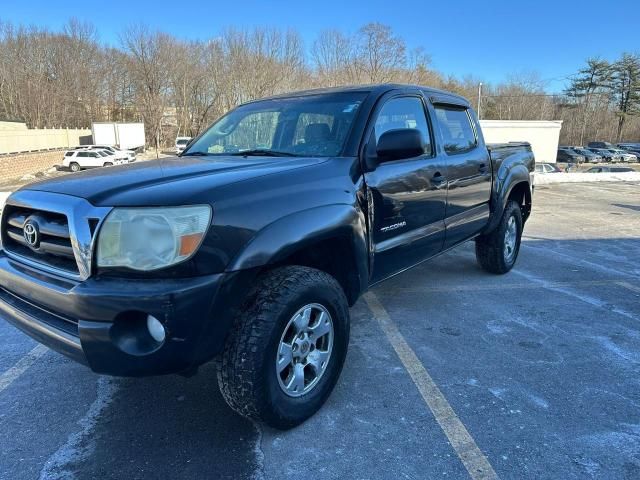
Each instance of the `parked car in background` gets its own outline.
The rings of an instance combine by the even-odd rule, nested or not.
[[[602,166],[597,167],[593,167],[587,170],[586,173],[617,173],[630,172],[634,172],[635,170],[629,167],[616,167]]]
[[[585,156],[574,151],[568,147],[562,147],[558,149],[557,153],[556,162],[572,163],[576,163],[580,164],[586,161]]]
[[[617,147],[629,153],[635,154],[640,160],[640,143],[618,143]]]
[[[613,153],[612,152],[605,148],[589,148],[590,151],[599,155],[607,162],[617,162],[621,160],[621,156],[618,155]]]
[[[548,163],[536,163],[535,166],[535,170],[534,170],[536,174],[559,173],[561,173],[561,171],[556,165]]]
[[[62,164],[63,168],[67,168],[73,172],[77,172],[83,169],[112,166],[118,164],[129,163],[125,160],[118,159],[113,153],[106,150],[102,150],[83,148],[81,149],[76,149],[65,152]]]
[[[619,155],[621,163],[622,162],[629,163],[637,162],[638,160],[638,156],[630,152],[620,149],[614,148],[608,150],[615,155]]]
[[[176,154],[180,154],[181,152],[185,150],[185,149],[192,137],[177,137],[175,143],[175,148]]]
[[[604,160],[602,156],[582,147],[572,147],[571,149],[575,152],[585,157],[585,163],[599,163]]]
[[[596,148],[599,149],[607,149],[614,148],[616,147],[612,144],[608,142],[589,142],[586,146],[590,149]]]

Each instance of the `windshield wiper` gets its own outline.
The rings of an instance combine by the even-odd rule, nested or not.
[[[267,149],[252,149],[233,153],[229,153],[229,155],[236,156],[261,156],[284,157],[295,157],[299,155],[289,152],[279,151]]]
[[[180,156],[208,156],[209,154],[205,152],[197,151],[192,151],[194,152],[189,152],[181,154]]]

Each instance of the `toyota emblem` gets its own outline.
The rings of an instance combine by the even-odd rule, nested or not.
[[[28,221],[24,223],[23,231],[23,235],[28,245],[32,248],[37,248],[40,240],[39,230],[37,224],[32,221]]]

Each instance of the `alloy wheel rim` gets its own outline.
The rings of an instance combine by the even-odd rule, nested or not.
[[[292,397],[298,397],[308,393],[316,386],[326,371],[331,357],[334,338],[334,329],[331,315],[325,307],[319,304],[313,303],[302,307],[292,316],[285,328],[278,345],[275,368],[279,384],[284,393]]]
[[[508,221],[507,226],[504,237],[504,249],[503,253],[505,262],[510,263],[515,256],[516,249],[517,243],[517,225],[515,217],[511,216]]]

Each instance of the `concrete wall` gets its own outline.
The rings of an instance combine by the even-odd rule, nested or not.
[[[48,151],[42,152],[14,155],[10,155],[0,156],[0,184],[13,179],[18,179],[24,175],[31,174],[47,170],[57,164],[62,164],[63,151]]]
[[[6,125],[12,122],[1,122],[5,125],[0,125],[0,155],[5,154],[23,152],[29,152],[42,150],[59,149],[67,148],[86,143],[91,143],[91,130],[87,129],[25,129],[14,127],[22,124],[14,124],[12,129]]]
[[[0,131],[7,130],[26,130],[27,128],[26,124],[24,123],[18,122],[4,121],[0,121]]]
[[[556,163],[556,158],[562,121],[513,121],[491,120],[481,120],[480,122],[484,138],[486,143],[504,143],[512,141],[526,141],[531,144],[534,155],[537,162],[543,162]]]

